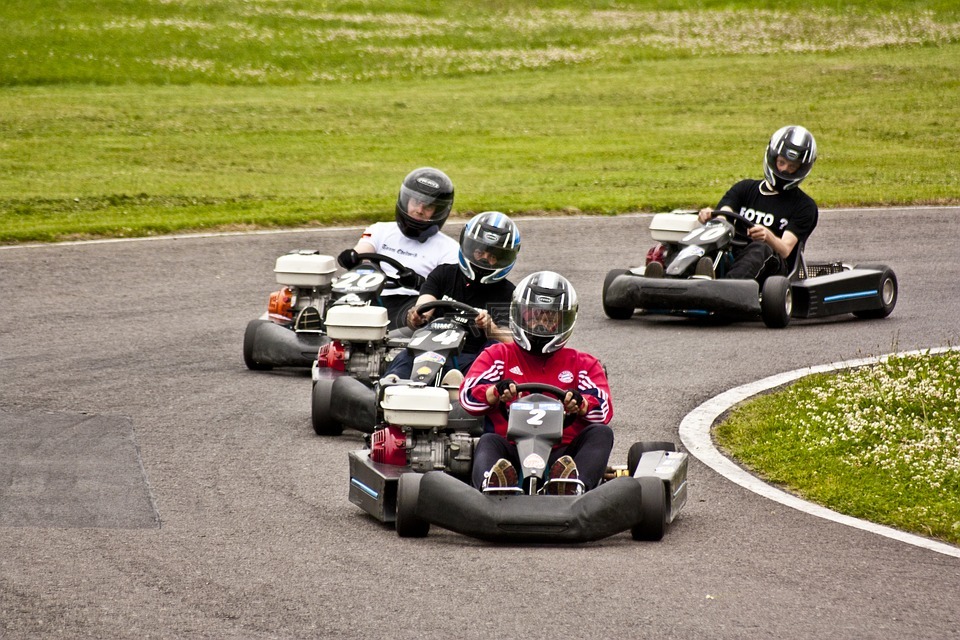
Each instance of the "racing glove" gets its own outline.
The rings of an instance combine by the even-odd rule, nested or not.
[[[510,386],[517,384],[511,379],[507,378],[497,382],[495,386],[496,391],[498,399],[504,392],[509,390]]]
[[[338,264],[348,271],[354,268],[360,264],[359,254],[352,248],[343,251],[339,254],[337,260]]]
[[[419,290],[422,286],[424,282],[424,278],[420,275],[411,269],[407,268],[398,273],[396,279],[401,286],[412,289]]]

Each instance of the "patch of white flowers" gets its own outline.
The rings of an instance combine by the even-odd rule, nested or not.
[[[825,449],[844,451],[841,460],[852,467],[874,466],[895,473],[908,484],[942,490],[960,489],[960,351],[950,351],[940,356],[894,356],[881,363],[838,374],[813,387],[797,405],[796,420],[804,444],[812,452]]]
[[[269,65],[243,66],[226,57],[213,66],[205,64],[181,66],[192,57],[179,50],[175,59],[161,55],[151,64],[166,68],[180,68],[197,74],[263,81],[279,80],[338,81],[362,80],[408,73],[428,76],[451,73],[484,73],[574,65],[605,60],[616,61],[631,49],[695,55],[710,55],[730,52],[764,54],[861,49],[897,46],[940,45],[960,41],[960,22],[928,11],[881,13],[852,10],[779,12],[774,10],[662,11],[625,9],[596,11],[592,10],[522,8],[442,16],[394,12],[340,12],[325,10],[325,4],[313,11],[288,0],[246,0],[222,17],[204,10],[205,18],[114,16],[100,24],[58,24],[61,30],[103,32],[108,38],[120,31],[147,37],[152,33],[196,38],[203,48],[214,51],[240,41],[272,51],[282,45],[338,52],[336,56],[318,58],[332,60],[352,52],[364,62],[358,68],[343,63],[321,64],[291,71]],[[152,0],[156,3],[194,9],[210,4],[207,0]],[[270,53],[250,58],[270,60]]]

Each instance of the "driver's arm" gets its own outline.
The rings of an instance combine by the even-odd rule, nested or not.
[[[497,341],[507,344],[513,343],[513,338],[512,333],[509,328],[499,327],[495,322],[491,314],[485,310],[481,310],[475,319],[476,325],[483,330],[488,339]]]
[[[798,241],[798,237],[790,231],[785,231],[782,237],[778,237],[768,229],[760,225],[756,225],[748,230],[748,234],[751,239],[764,242],[772,248],[785,260],[788,258]]]
[[[712,219],[715,209],[707,207],[700,210],[698,217],[698,219],[701,223],[705,223]],[[733,209],[729,205],[725,205],[716,211],[724,211],[733,212]]]
[[[374,245],[367,241],[360,239],[354,248],[357,253],[377,253]]]
[[[407,326],[412,329],[416,329],[427,323],[434,314],[434,310],[430,310],[422,315],[417,313],[417,309],[423,304],[437,300],[437,298],[429,294],[421,294],[414,305],[410,309],[407,315],[406,322]]]

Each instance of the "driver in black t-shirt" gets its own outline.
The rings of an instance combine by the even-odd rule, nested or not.
[[[424,303],[439,300],[452,300],[476,308],[479,312],[470,322],[467,328],[467,338],[461,353],[443,367],[448,371],[454,367],[464,373],[476,357],[486,346],[495,342],[509,343],[513,341],[509,325],[509,306],[515,286],[505,278],[515,264],[520,247],[520,233],[515,223],[504,213],[492,211],[478,214],[468,221],[461,233],[458,264],[444,264],[437,267],[430,273],[421,289],[418,299],[407,315],[407,326],[415,330],[430,321],[435,313],[432,309],[421,315],[417,311]],[[385,374],[409,380],[413,362],[412,356],[406,350],[394,359]]]
[[[750,241],[744,246],[734,249],[734,262],[723,277],[738,279],[755,279],[762,285],[764,280],[771,275],[787,275],[794,262],[801,243],[805,242],[816,226],[818,219],[818,208],[813,199],[797,187],[810,172],[817,157],[816,143],[811,133],[802,126],[791,125],[780,129],[771,136],[764,158],[764,180],[742,180],[731,187],[717,205],[717,211],[737,212],[755,224],[747,232]],[[706,208],[700,211],[699,221],[706,222],[714,216],[714,209]]]

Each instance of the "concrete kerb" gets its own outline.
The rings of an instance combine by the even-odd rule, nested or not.
[[[684,417],[680,424],[679,433],[682,443],[689,453],[727,479],[761,496],[811,515],[873,533],[949,556],[960,558],[960,548],[941,542],[856,518],[833,511],[771,486],[735,464],[714,446],[711,431],[713,424],[730,408],[752,397],[810,375],[880,363],[895,355],[937,354],[957,349],[953,347],[905,352],[811,367],[776,375],[731,389],[706,401]]]

